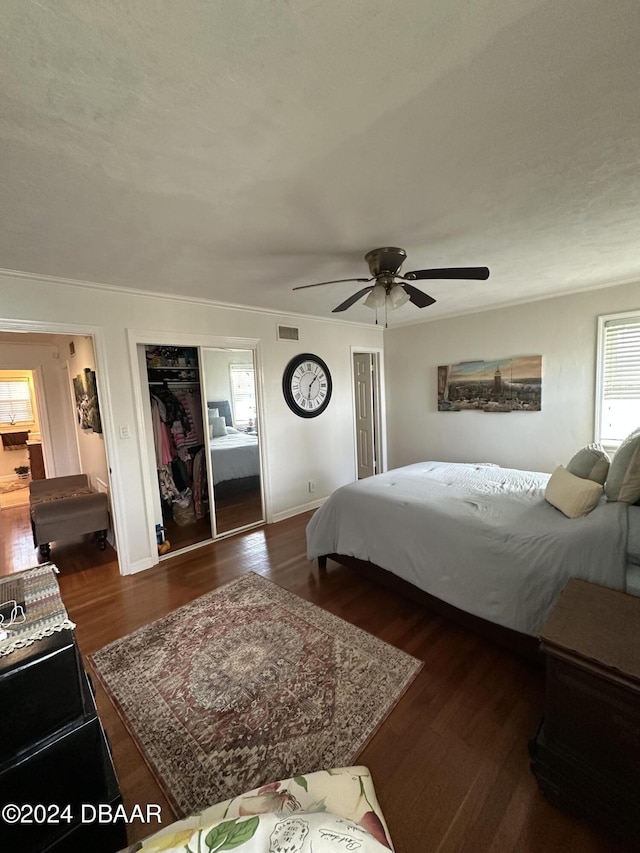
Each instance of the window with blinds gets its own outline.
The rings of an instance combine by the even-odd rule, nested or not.
[[[0,380],[0,424],[11,424],[34,423],[34,417],[30,384],[28,379],[11,379],[7,380]]]
[[[250,421],[255,425],[256,413],[255,380],[253,365],[233,364],[230,367],[230,374],[234,424],[239,428],[246,428]]]
[[[617,448],[624,438],[640,426],[640,313],[600,317],[598,357],[599,378],[596,400],[596,412],[597,440],[607,447]]]

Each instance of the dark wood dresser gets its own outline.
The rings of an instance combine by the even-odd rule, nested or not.
[[[546,655],[547,678],[544,719],[530,745],[533,772],[542,790],[551,802],[595,821],[602,827],[632,843],[636,850],[640,846],[640,598],[572,578],[562,593],[541,631],[542,650]]]
[[[46,475],[43,454],[41,442],[31,441],[27,441],[27,446],[29,457],[31,478],[34,480],[45,479]]]
[[[108,803],[114,808],[122,802],[108,744],[98,716],[92,690],[84,669],[73,631],[65,629],[0,657],[0,700],[1,718],[0,757],[0,850],[47,853],[113,853],[127,845],[125,823],[103,824],[89,820],[92,805]],[[21,809],[20,819],[14,822],[16,815],[13,804]]]

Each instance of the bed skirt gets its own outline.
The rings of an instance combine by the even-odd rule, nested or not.
[[[362,576],[406,597],[434,612],[478,634],[491,641],[499,644],[522,657],[540,666],[544,665],[544,657],[540,651],[538,638],[491,622],[466,612],[431,595],[387,570],[369,562],[351,556],[334,554],[318,557],[318,565],[321,572],[325,571],[328,559],[359,572]]]

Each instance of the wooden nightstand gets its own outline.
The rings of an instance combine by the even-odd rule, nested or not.
[[[532,770],[540,786],[551,802],[579,813],[640,846],[640,640],[640,598],[572,578],[565,588],[541,631],[542,649],[547,659],[547,680],[544,718],[531,744]]]

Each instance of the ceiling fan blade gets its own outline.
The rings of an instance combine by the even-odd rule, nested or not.
[[[404,273],[403,278],[411,280],[442,279],[458,279],[485,280],[489,278],[490,272],[487,267],[465,267],[461,268],[447,268],[419,270]]]
[[[408,294],[411,302],[415,305],[420,308],[428,307],[436,302],[436,300],[411,284],[405,283],[402,286]]]
[[[333,309],[332,313],[340,312],[347,309],[357,302],[360,298],[373,289],[373,285],[367,287],[362,289],[351,296],[349,298]]]
[[[349,278],[351,279],[334,280],[301,286],[294,287],[293,289],[294,291],[304,289],[336,283],[351,282],[368,282],[372,280],[371,278]]]

